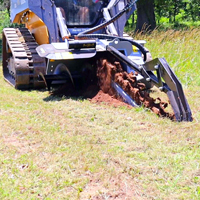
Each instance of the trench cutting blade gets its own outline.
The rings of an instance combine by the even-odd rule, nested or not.
[[[112,46],[107,46],[107,50],[122,62],[124,63],[144,77],[144,79],[149,81],[148,82],[153,86],[154,85],[160,89],[167,94],[172,108],[174,112],[176,120],[179,121],[191,121],[193,120],[191,111],[188,103],[184,94],[182,86],[180,82],[172,70],[167,62],[164,58],[157,58],[148,62],[147,62],[142,66],[140,66],[121,53],[121,52]]]

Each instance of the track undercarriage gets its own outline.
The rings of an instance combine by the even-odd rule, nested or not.
[[[5,80],[11,84],[11,85],[17,89],[25,89],[40,88],[45,86],[43,81],[38,81],[38,77],[39,73],[45,73],[46,69],[46,63],[45,59],[39,56],[35,49],[38,45],[33,37],[30,33],[28,29],[24,28],[16,28],[18,29],[11,28],[7,28],[3,30],[3,72]]]

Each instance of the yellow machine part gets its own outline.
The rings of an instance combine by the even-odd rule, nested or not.
[[[36,40],[36,41],[39,45],[44,44],[48,44],[49,42],[49,36],[47,27],[43,21],[34,13],[30,11],[22,18],[22,24],[23,22],[26,26],[34,36]]]

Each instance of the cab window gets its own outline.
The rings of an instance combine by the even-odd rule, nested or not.
[[[97,20],[99,16],[100,11],[102,6],[102,1],[96,0],[56,0],[55,2],[56,6],[61,8],[64,16],[66,20],[67,25],[70,26],[89,26],[94,24]]]

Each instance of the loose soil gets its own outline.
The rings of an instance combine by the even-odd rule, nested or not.
[[[159,98],[154,98],[150,97],[149,92],[146,88],[145,84],[137,81],[137,73],[132,72],[128,74],[127,72],[122,69],[120,62],[111,59],[105,58],[101,58],[97,60],[97,70],[96,74],[97,78],[97,82],[94,84],[87,85],[81,90],[74,90],[73,85],[69,86],[69,83],[56,90],[51,93],[54,95],[59,95],[61,94],[67,96],[72,96],[85,98],[89,98],[92,103],[98,103],[96,104],[102,103],[116,107],[122,106],[126,106],[128,108],[133,108],[133,107],[124,102],[120,96],[115,90],[112,86],[112,80],[116,83],[135,101],[137,105],[146,107],[161,117],[166,117],[174,120],[174,114],[169,112],[165,111],[168,106],[168,103],[163,101]]]

